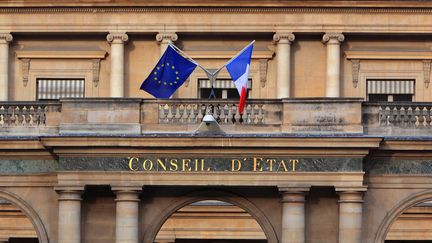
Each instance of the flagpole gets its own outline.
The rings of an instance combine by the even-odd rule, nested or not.
[[[230,63],[241,54],[241,53],[255,42],[255,40],[254,40],[250,43],[240,51],[232,58],[227,62],[224,66],[228,65]]]
[[[200,65],[200,64],[193,59],[180,49],[178,47],[171,43],[168,44],[175,49],[175,50],[179,52],[187,58],[191,60],[191,61],[199,67],[205,72],[211,75],[213,75],[220,71],[221,69],[225,67],[225,65],[224,65],[218,69],[214,72],[213,73],[208,70]]]

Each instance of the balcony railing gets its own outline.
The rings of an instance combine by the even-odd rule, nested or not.
[[[396,103],[364,103],[362,99],[348,98],[333,98],[266,100],[248,100],[243,114],[238,113],[236,100],[216,100],[182,99],[158,100],[89,98],[85,99],[65,99],[60,101],[44,102],[0,102],[0,136],[36,135],[45,134],[53,135],[62,134],[135,134],[162,133],[194,133],[206,114],[212,114],[226,133],[259,134],[358,134],[404,136],[411,136],[432,135],[432,103],[418,103],[414,102]]]

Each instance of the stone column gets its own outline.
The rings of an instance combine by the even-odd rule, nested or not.
[[[58,222],[58,243],[81,243],[81,236],[80,232],[81,226],[81,196],[84,190],[84,187],[57,187],[56,190],[58,194],[59,207]]]
[[[290,33],[277,33],[273,35],[273,40],[277,45],[276,55],[277,67],[277,86],[276,84],[277,92],[277,98],[290,98],[290,89],[291,85],[290,80],[290,68],[291,44],[295,39],[294,34]]]
[[[362,225],[362,217],[363,195],[363,191],[352,191],[348,190],[340,191],[337,189],[339,197],[339,239],[338,243],[361,243]]]
[[[176,33],[172,32],[161,32],[156,35],[156,40],[159,42],[160,46],[160,55],[162,56],[168,46],[169,43],[172,43],[178,40],[178,36]]]
[[[111,54],[110,52],[111,60],[111,65],[110,86],[110,97],[124,97],[124,44],[128,39],[128,35],[125,33],[111,33],[107,35],[107,39],[111,44]]]
[[[340,44],[344,39],[344,35],[340,33],[325,33],[322,40],[327,46],[327,51],[326,74],[326,97],[340,97]]]
[[[279,191],[281,192],[282,196],[282,230],[281,243],[305,243],[305,200],[306,192],[310,191],[308,187],[300,188],[283,187],[279,187]]]
[[[138,231],[139,203],[140,202],[139,195],[142,189],[141,187],[112,187],[112,189],[116,195],[116,243],[139,243],[138,235]]]
[[[0,101],[8,101],[9,97],[8,98],[9,84],[8,86],[9,80],[9,44],[13,39],[12,35],[8,33],[0,33]]]

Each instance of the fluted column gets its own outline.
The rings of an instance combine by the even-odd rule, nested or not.
[[[124,45],[127,40],[128,42],[128,35],[125,33],[111,33],[107,35],[107,39],[111,44],[111,54],[110,52],[111,60],[111,65],[110,86],[110,97],[124,97]]]
[[[139,195],[142,189],[141,187],[112,187],[112,189],[116,195],[116,243],[139,243],[138,234],[139,200],[140,202]]]
[[[322,40],[326,44],[327,48],[326,76],[326,97],[340,97],[340,44],[344,39],[344,35],[340,33],[325,33]]]
[[[283,187],[279,187],[279,190],[282,195],[282,232],[281,243],[305,243],[305,202],[306,202],[305,198],[306,194],[309,190],[309,188],[299,188]]]
[[[276,53],[277,71],[277,86],[276,84],[277,92],[277,98],[290,98],[290,91],[291,83],[290,78],[291,48],[291,44],[295,39],[294,34],[290,33],[277,33],[273,35],[273,40],[277,45]]]
[[[338,191],[339,199],[338,204],[339,202],[339,243],[361,243],[362,225],[362,218],[363,196],[363,191],[352,191],[349,190],[345,191]]]
[[[81,196],[84,190],[84,187],[68,187],[66,188],[62,187],[60,188],[56,188],[58,195],[59,208],[58,221],[58,243],[80,243],[81,241],[81,204]]]
[[[13,39],[12,35],[9,33],[0,33],[0,101],[8,101],[9,97],[8,98],[9,84],[9,57],[9,44]]]
[[[159,42],[160,46],[160,55],[162,56],[166,49],[169,43],[172,43],[178,40],[178,36],[176,33],[172,32],[161,32],[156,35],[156,40]]]

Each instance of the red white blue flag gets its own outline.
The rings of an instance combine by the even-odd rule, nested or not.
[[[244,109],[247,94],[248,86],[248,78],[253,47],[254,41],[253,41],[226,64],[226,67],[237,89],[240,96],[240,102],[239,100],[238,110],[241,115]]]

